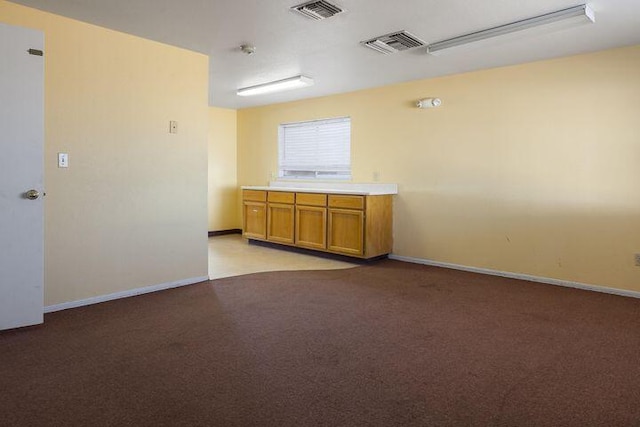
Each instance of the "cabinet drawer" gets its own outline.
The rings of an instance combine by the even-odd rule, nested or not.
[[[365,202],[364,204],[365,196],[338,195],[328,195],[328,203],[329,207],[335,208],[358,209],[364,209]]]
[[[243,200],[250,201],[252,201],[265,202],[267,196],[266,191],[256,190],[243,190]]]
[[[327,194],[309,193],[296,193],[296,204],[310,206],[326,206],[327,200]]]
[[[269,191],[268,194],[268,201],[271,203],[278,203],[293,204],[295,199],[295,193],[289,192],[273,192]]]

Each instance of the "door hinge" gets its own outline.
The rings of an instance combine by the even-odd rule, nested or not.
[[[29,49],[28,52],[29,54],[37,56],[43,56],[43,51],[38,49]]]

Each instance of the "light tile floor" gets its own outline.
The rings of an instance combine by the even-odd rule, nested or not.
[[[209,237],[209,277],[213,279],[267,271],[306,270],[342,269],[358,266],[357,264],[329,259],[256,245],[251,245],[239,235],[224,235],[222,236]]]

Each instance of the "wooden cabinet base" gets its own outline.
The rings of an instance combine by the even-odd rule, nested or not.
[[[271,243],[363,259],[374,259],[386,256],[392,251],[392,195],[349,195],[310,193],[302,193],[244,190],[243,195],[243,236],[254,241],[265,241]]]
[[[339,253],[322,250],[317,250],[294,245],[281,244],[259,239],[247,238],[248,244],[252,245],[295,253],[314,256],[332,260],[341,261],[365,265],[372,262],[378,261],[383,259],[387,259],[389,254],[385,254],[374,257],[365,258],[363,257],[356,257]]]

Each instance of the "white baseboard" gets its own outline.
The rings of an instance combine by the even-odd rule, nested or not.
[[[44,313],[49,313],[74,308],[100,303],[113,300],[135,296],[168,289],[189,285],[209,280],[207,276],[198,277],[192,278],[138,288],[84,299],[57,304],[44,307]]]
[[[599,286],[570,281],[556,279],[517,273],[507,272],[489,269],[473,267],[418,258],[402,256],[390,254],[389,259],[413,263],[446,268],[477,273],[535,282],[553,285],[580,289],[629,297],[640,298],[640,292]]]

